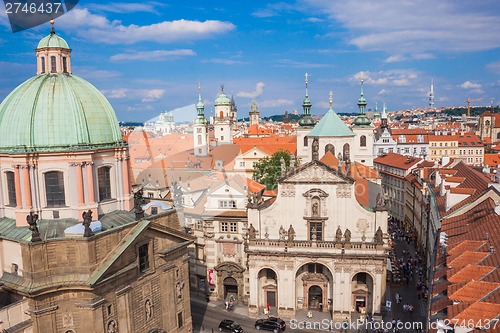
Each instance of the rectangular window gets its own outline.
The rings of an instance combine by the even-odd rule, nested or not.
[[[233,200],[223,200],[219,201],[219,208],[236,208],[236,202]]]
[[[230,228],[230,232],[235,233],[237,232],[237,223],[235,222],[230,222],[229,226]]]
[[[205,247],[196,245],[196,259],[201,260],[205,259],[204,258],[204,248]]]
[[[8,199],[8,205],[13,207],[17,206],[16,196],[15,183],[15,177],[14,172],[6,172],[7,183]]]
[[[102,167],[98,169],[98,183],[99,197],[99,201],[101,201],[111,199],[111,188],[110,171],[110,167]]]
[[[203,227],[203,225],[202,220],[196,220],[196,228],[197,230],[201,230]]]
[[[63,71],[64,73],[68,73],[67,66],[67,58],[65,57],[62,58],[63,67]]]
[[[63,172],[52,171],[45,174],[45,185],[46,195],[47,207],[56,207],[65,206],[65,196],[64,185]]]
[[[148,243],[141,245],[138,250],[139,254],[139,268],[141,273],[143,273],[149,269],[149,248]]]
[[[56,65],[56,58],[55,56],[51,56],[50,58],[51,62],[51,73],[55,73],[57,72]]]
[[[181,311],[179,314],[178,312],[177,318],[178,324],[178,328],[182,328],[183,326],[183,316]]]
[[[309,240],[313,240],[322,241],[323,239],[323,223],[321,222],[310,222],[309,225]]]
[[[241,162],[240,163],[240,167],[245,167],[245,162],[243,161]]]
[[[221,224],[220,228],[221,232],[228,232],[228,222],[221,222]]]
[[[41,57],[41,73],[45,73],[46,69],[45,61],[45,57]]]

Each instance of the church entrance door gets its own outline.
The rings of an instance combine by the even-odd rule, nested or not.
[[[318,309],[320,308],[320,302],[322,305],[323,295],[323,289],[316,285],[314,285],[309,288],[308,293],[308,306],[309,308]]]

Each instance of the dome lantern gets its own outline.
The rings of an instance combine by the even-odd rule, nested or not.
[[[64,39],[56,34],[54,27],[54,20],[51,20],[51,31],[49,35],[41,39],[35,51],[37,59],[37,74],[72,74],[70,60],[71,50]]]

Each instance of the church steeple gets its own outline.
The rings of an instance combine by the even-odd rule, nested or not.
[[[195,124],[201,124],[206,125],[207,121],[207,120],[205,117],[204,110],[204,106],[201,95],[201,86],[199,82],[198,87],[198,103],[196,104],[197,114],[197,119],[195,120]]]
[[[198,102],[196,105],[197,113],[197,117],[194,121],[193,126],[193,132],[194,142],[193,140],[194,148],[194,156],[207,156],[209,151],[208,142],[208,122],[205,117],[204,110],[204,104],[202,100],[201,93],[201,87],[199,82],[198,84]]]
[[[385,102],[384,101],[383,107],[383,111],[381,117],[381,128],[387,128],[388,126],[388,119],[387,110]]]
[[[255,99],[252,103],[249,113],[250,119],[250,126],[257,125],[259,124],[259,121],[260,113],[257,106]]]
[[[360,96],[357,104],[359,109],[359,113],[358,115],[354,120],[354,126],[370,126],[371,122],[371,121],[366,115],[366,106],[367,104],[366,99],[364,96],[363,86],[364,84],[363,79],[361,79]]]
[[[311,116],[311,106],[312,106],[310,98],[309,100],[308,89],[308,73],[306,73],[305,76],[305,87],[306,85],[305,97],[302,104],[303,109],[303,113],[300,120],[299,121],[299,125],[302,126],[314,126],[316,122],[315,121]]]

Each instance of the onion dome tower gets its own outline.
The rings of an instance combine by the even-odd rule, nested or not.
[[[199,83],[198,88],[198,102],[196,105],[197,113],[197,117],[194,121],[193,129],[194,139],[194,156],[207,156],[209,151],[208,144],[208,131],[207,120],[204,113],[204,105],[202,101],[201,94],[201,88]]]
[[[214,134],[218,145],[225,144],[232,144],[232,127],[233,123],[232,112],[234,108],[232,102],[224,92],[224,85],[221,85],[221,90],[219,94],[214,103],[215,114],[213,120],[214,118]]]
[[[373,166],[373,154],[372,156],[374,135],[374,128],[371,124],[371,120],[366,115],[366,107],[367,103],[364,94],[364,83],[361,79],[360,96],[357,103],[359,110],[358,116],[354,120],[351,129],[356,135],[354,142],[355,143],[354,150],[354,162],[360,162],[368,166]]]

